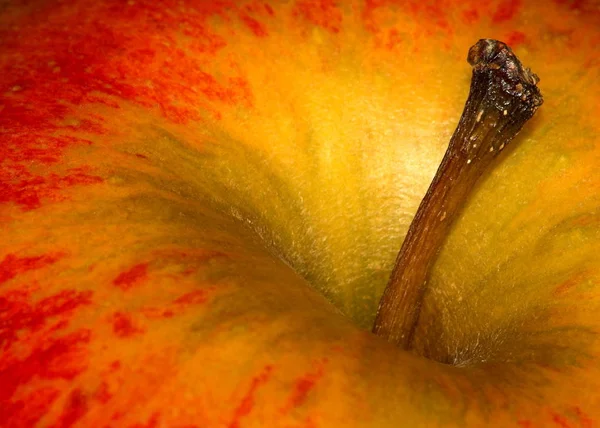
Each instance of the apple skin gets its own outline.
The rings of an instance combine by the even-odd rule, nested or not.
[[[350,2],[300,0],[288,2],[88,1],[34,1],[3,3],[0,18],[0,222],[3,240],[0,255],[0,425],[8,427],[49,426],[213,427],[290,426],[595,426],[600,417],[599,324],[600,184],[599,73],[600,11],[594,1],[514,2]],[[467,95],[470,73],[464,59],[469,46],[483,36],[506,41],[540,77],[545,104],[479,185],[451,232],[434,268],[417,332],[414,353],[402,352],[367,332],[404,234],[445,149]]]

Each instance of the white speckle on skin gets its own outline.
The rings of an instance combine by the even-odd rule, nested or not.
[[[442,213],[440,217],[440,221],[443,221],[446,217],[446,211],[442,212]]]
[[[508,113],[509,112],[505,109],[504,108],[503,114],[505,117]]]
[[[469,164],[473,161],[470,159],[469,159],[467,160],[467,164]]]
[[[502,143],[499,148],[499,152],[500,151],[506,146],[504,145],[506,144]]]
[[[480,122],[481,119],[483,114],[483,110],[480,110],[477,116],[476,121],[476,122]]]
[[[490,147],[489,151],[492,152],[494,151],[494,147],[492,147],[494,146]]]

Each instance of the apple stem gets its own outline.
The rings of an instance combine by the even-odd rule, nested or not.
[[[517,134],[543,103],[543,99],[537,85],[539,78],[528,69],[524,67],[509,47],[504,42],[482,38],[469,51],[467,59],[473,68],[470,92],[457,127],[450,140],[448,148],[432,182],[416,213],[397,257],[391,277],[381,299],[373,329],[374,333],[406,350],[411,348],[430,271],[456,217],[478,180],[490,166],[492,162]]]

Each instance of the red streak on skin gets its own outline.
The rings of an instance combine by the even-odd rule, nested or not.
[[[555,425],[559,426],[562,428],[571,428],[571,425],[566,418],[560,415],[555,413],[551,413],[552,419]]]
[[[340,32],[342,24],[342,12],[338,9],[334,0],[299,0],[296,4],[294,12],[294,16],[301,17],[307,21],[328,31],[334,34]]]
[[[138,334],[142,334],[145,330],[141,328],[135,326],[133,321],[130,315],[122,312],[116,312],[113,316],[112,320],[113,326],[113,333],[120,338],[128,338]]]
[[[82,0],[76,7],[68,3],[53,3],[37,2],[35,7],[23,9],[24,13],[7,13],[0,15],[0,47],[4,60],[0,66],[0,94],[2,98],[0,121],[0,204],[16,204],[24,210],[34,210],[45,204],[67,199],[66,189],[76,186],[87,186],[102,183],[103,179],[84,162],[72,169],[60,169],[60,163],[65,153],[72,148],[92,145],[93,135],[80,134],[105,134],[107,130],[103,118],[82,113],[72,107],[96,102],[117,110],[120,104],[115,100],[124,99],[143,107],[158,108],[166,118],[178,123],[202,119],[208,113],[218,118],[221,104],[251,106],[253,97],[247,81],[233,67],[230,73],[216,78],[207,72],[205,64],[226,45],[225,38],[214,30],[210,20],[215,15],[230,19],[241,14],[237,6],[229,2],[197,2],[187,5],[186,13],[171,15],[163,11],[178,9],[179,1],[165,0],[124,5],[116,1],[98,2]],[[248,17],[244,20],[258,36],[266,31],[256,19]],[[177,41],[173,35],[181,32],[190,39],[185,43]],[[261,4],[259,9],[267,16],[270,10]]]
[[[41,52],[37,47],[29,46],[24,50],[20,49],[21,42],[26,40],[33,44],[40,43],[32,37],[22,38],[20,29],[0,31],[1,50],[5,59],[4,66],[0,71],[0,90],[4,91],[10,88],[2,102],[3,108],[0,117],[0,128],[2,132],[0,150],[0,204],[15,203],[25,210],[40,208],[42,199],[61,200],[65,198],[61,193],[62,189],[76,185],[85,185],[101,182],[102,178],[89,174],[90,168],[84,165],[58,173],[52,172],[46,174],[32,173],[30,167],[35,166],[48,166],[59,162],[64,151],[72,146],[91,144],[87,139],[66,135],[56,121],[67,114],[68,108],[57,100],[66,98],[69,92],[50,88],[44,75],[50,68],[45,62],[43,66],[26,64],[20,52]],[[101,126],[82,121],[82,130],[102,133]],[[8,60],[12,55],[20,59]],[[61,82],[57,76],[53,76],[54,80]],[[61,97],[55,97],[56,93],[61,93]],[[33,53],[30,58],[35,62]]]
[[[82,346],[90,342],[91,331],[82,329],[58,338],[43,338],[26,358],[20,359],[9,352],[5,352],[0,355],[0,378],[2,382],[2,388],[0,388],[0,420],[8,426],[22,426],[21,415],[29,412],[29,407],[33,406],[32,412],[42,415],[47,412],[58,394],[49,389],[36,391],[39,395],[36,400],[28,401],[32,394],[27,397],[12,397],[21,386],[29,385],[34,379],[47,380],[62,379],[70,382],[87,367],[87,358]]]
[[[52,388],[40,388],[30,393],[23,399],[17,400],[13,402],[0,402],[0,419],[6,428],[29,427],[35,426],[40,419],[48,412],[54,402],[60,394],[59,390]]]
[[[206,290],[198,290],[185,294],[176,299],[173,303],[183,306],[196,305],[200,304],[205,303],[207,299]]]
[[[104,381],[100,384],[94,395],[94,398],[103,404],[106,404],[111,399],[113,395],[110,393],[108,384]]]
[[[511,48],[515,48],[527,41],[526,40],[526,38],[525,34],[519,31],[512,31],[505,39],[506,44],[508,44]]]
[[[31,300],[36,287],[22,287],[6,293],[0,297],[0,373],[0,420],[8,426],[30,426],[35,424],[50,408],[60,394],[56,389],[48,387],[34,390],[27,395],[21,394],[14,396],[21,386],[31,386],[34,379],[48,380],[55,379],[71,380],[85,368],[85,358],[81,346],[89,342],[90,332],[85,329],[76,331],[61,337],[54,337],[58,332],[68,326],[68,321],[76,309],[91,303],[92,291],[63,290],[32,305]],[[19,339],[19,335],[24,329],[29,333],[27,341]],[[19,344],[19,352],[15,355],[14,344]],[[30,348],[29,354],[24,353]]]
[[[5,184],[0,191],[0,203],[5,203],[12,202],[18,205],[25,211],[33,210],[39,208],[42,204],[42,200],[58,201],[65,200],[66,197],[60,194],[60,190],[77,185],[88,185],[103,182],[102,178],[82,172],[85,168],[77,168],[80,171],[65,175],[60,175],[55,173],[51,173],[45,176],[34,175],[22,170],[16,177],[8,176],[9,168],[0,172],[0,180]]]
[[[19,332],[26,329],[33,333],[45,327],[50,319],[59,318],[57,322],[50,328],[49,332],[57,331],[67,326],[67,317],[71,316],[78,307],[91,304],[92,292],[88,291],[80,292],[72,290],[64,290],[54,295],[45,298],[34,304],[29,303],[32,297],[32,290],[24,289],[10,291],[0,297],[0,350],[7,351],[18,339]]]
[[[90,341],[90,331],[86,329],[77,330],[65,335],[57,337],[60,331],[68,327],[70,319],[78,309],[92,303],[92,291],[63,290],[33,303],[34,295],[41,287],[35,285],[24,285],[0,295],[0,420],[7,426],[30,426],[35,424],[51,407],[60,394],[56,389],[46,385],[35,390],[36,382],[57,379],[72,380],[86,367],[86,355],[82,346]],[[4,278],[32,269],[38,269],[52,263],[61,257],[55,254],[36,257],[24,258],[6,257],[3,263]],[[28,393],[21,392],[20,387],[27,387]]]
[[[576,287],[584,282],[589,276],[589,272],[580,272],[558,285],[554,290],[554,295],[559,296],[563,295],[567,293],[574,287]]]
[[[153,254],[162,259],[166,259],[173,260],[180,263],[186,263],[191,264],[193,268],[197,268],[201,265],[218,258],[230,259],[230,255],[226,253],[218,251],[213,251],[202,249],[195,249],[183,250],[177,249],[175,250],[161,250],[153,252]]]
[[[583,8],[585,6],[586,0],[555,0],[554,2],[557,4],[562,5],[566,5],[568,6],[570,10],[579,10]]]
[[[130,428],[154,428],[158,426],[159,419],[160,415],[157,411],[151,417],[147,423],[140,423],[131,425]]]
[[[10,253],[0,263],[0,285],[12,279],[16,276],[22,273],[33,270],[38,270],[55,263],[65,255],[61,253],[46,254],[41,256],[29,257],[18,257],[17,255]]]
[[[261,23],[247,15],[243,14],[239,17],[245,25],[258,37],[264,37],[269,36],[265,26]]]
[[[387,49],[393,50],[396,46],[401,44],[402,40],[402,39],[397,29],[393,29],[389,31],[388,40],[386,44]]]
[[[451,27],[447,20],[446,12],[442,8],[438,6],[434,6],[426,5],[423,7],[423,3],[419,1],[419,2],[413,4],[418,7],[412,6],[416,9],[415,12],[416,15],[419,8],[423,8],[422,13],[439,27],[451,33]]]
[[[257,0],[252,0],[254,1],[248,3],[244,5],[243,9],[253,15],[267,17],[274,16],[274,11],[269,4],[261,2]]]
[[[580,426],[584,427],[585,428],[590,428],[594,425],[594,421],[582,411],[579,407],[575,406],[574,410],[577,415],[579,419]]]
[[[145,308],[141,310],[141,311],[146,318],[151,319],[166,319],[173,318],[176,314],[172,309],[156,308]]]
[[[147,271],[148,265],[147,263],[141,263],[132,267],[128,270],[118,275],[113,281],[113,285],[125,291],[130,289],[142,281],[147,279],[148,275]]]
[[[286,413],[293,408],[299,407],[304,404],[309,394],[314,388],[318,382],[324,375],[324,368],[322,363],[317,369],[302,376],[295,382],[293,391],[292,392],[285,407],[281,409],[281,413]]]
[[[572,10],[578,10],[582,9],[586,2],[585,0],[573,0],[570,7],[571,7]]]
[[[180,296],[167,306],[158,308],[152,307],[143,308],[141,311],[144,316],[149,319],[159,319],[172,318],[175,316],[183,314],[188,310],[190,306],[195,306],[203,304],[208,300],[208,291],[214,291],[213,286],[207,290],[205,289],[193,291]]]
[[[365,27],[369,31],[373,33],[380,33],[387,27],[386,23],[380,21],[377,17],[380,9],[386,10],[392,7],[402,8],[404,10],[409,10],[414,17],[420,21],[422,20],[435,25],[446,33],[452,34],[453,30],[448,20],[448,11],[455,9],[457,6],[445,6],[448,2],[432,5],[420,0],[365,0],[365,6],[362,15]],[[426,35],[433,34],[433,28],[421,29]]]
[[[236,409],[235,410],[232,420],[229,425],[229,428],[239,428],[240,426],[241,419],[250,414],[254,406],[255,396],[257,390],[267,382],[271,376],[273,369],[273,365],[268,365],[263,368],[261,373],[253,378],[249,388]]]
[[[74,389],[71,393],[60,417],[54,428],[67,428],[71,427],[87,413],[88,409],[88,400],[87,398],[80,389]]]
[[[61,118],[65,117],[69,109],[61,100],[69,101],[70,90],[59,90],[58,85],[65,85],[46,63],[52,58],[43,59],[35,57],[42,51],[47,56],[52,56],[52,48],[45,49],[39,46],[42,39],[49,43],[49,37],[36,38],[35,33],[26,22],[23,27],[6,25],[0,21],[0,49],[5,60],[0,71],[0,91],[4,92],[0,122],[1,137],[0,152],[0,204],[13,203],[28,211],[40,207],[42,199],[56,200],[65,199],[59,192],[65,188],[79,184],[83,185],[100,182],[101,178],[89,174],[90,168],[85,165],[58,173],[52,172],[46,174],[32,173],[31,166],[46,167],[59,162],[64,151],[72,146],[90,145],[90,140],[65,134],[64,130],[73,131],[67,127],[62,128],[58,123]],[[90,132],[102,133],[102,126],[81,120],[81,129]],[[22,31],[28,31],[28,37],[22,37]],[[27,56],[20,55],[23,52],[29,52]]]
[[[474,25],[479,19],[479,12],[475,9],[468,9],[470,10],[465,10],[462,15],[463,17],[464,22],[469,25]]]
[[[569,223],[576,227],[581,227],[600,226],[600,214],[584,214],[578,216]],[[585,65],[588,67],[592,66],[594,64],[591,62],[589,62]],[[599,45],[600,43],[600,37],[599,40]]]
[[[517,14],[521,6],[521,0],[503,0],[499,5],[492,17],[492,22],[497,24],[509,21]]]

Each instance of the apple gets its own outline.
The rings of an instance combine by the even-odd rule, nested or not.
[[[600,417],[599,326],[600,183],[599,74],[600,10],[593,0],[457,2],[296,0],[292,1],[67,1],[17,0],[0,6],[0,233],[0,425],[8,427],[49,426],[118,427],[387,426],[594,426]],[[540,77],[545,104],[479,182],[451,228],[431,272],[409,353],[370,333],[380,299],[406,232],[444,153],[469,91],[470,68],[464,59],[470,46],[482,37],[505,41]]]

